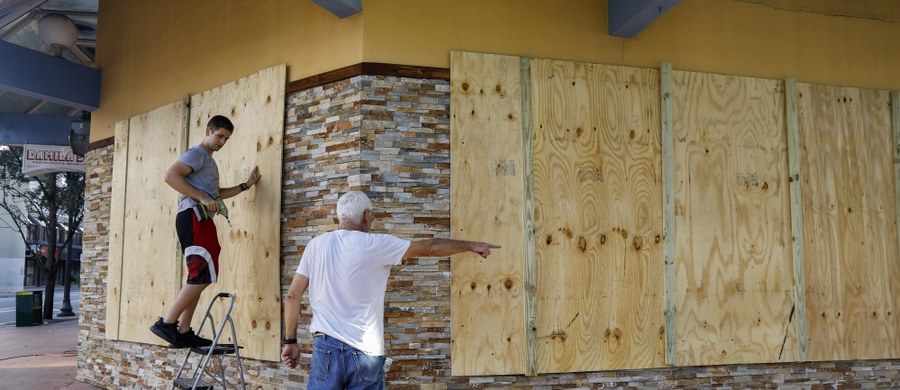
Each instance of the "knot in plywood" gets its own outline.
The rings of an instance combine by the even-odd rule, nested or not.
[[[643,247],[644,241],[642,237],[640,236],[635,236],[634,240],[633,241],[633,246],[635,250],[639,250]]]

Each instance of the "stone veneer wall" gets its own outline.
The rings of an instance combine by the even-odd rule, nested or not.
[[[285,124],[282,221],[282,291],[289,285],[305,244],[315,235],[336,228],[332,208],[339,194],[349,189],[367,191],[378,211],[374,231],[391,233],[406,238],[449,237],[450,194],[449,87],[447,81],[379,76],[358,76],[288,95]],[[522,376],[450,377],[450,279],[448,258],[422,258],[394,268],[389,282],[385,315],[386,348],[395,361],[387,375],[389,389],[436,389],[530,387],[553,389],[576,388],[900,388],[900,359],[888,360],[668,368],[543,375],[531,378]],[[110,389],[133,388],[166,388],[177,369],[176,362],[184,356],[182,351],[141,344],[104,340],[112,145],[90,151],[87,161],[86,212],[81,294],[78,379]],[[243,359],[249,389],[305,388],[311,341],[308,331],[299,331],[304,353],[300,370],[287,370],[278,363]],[[311,319],[305,306],[300,323],[304,329]]]

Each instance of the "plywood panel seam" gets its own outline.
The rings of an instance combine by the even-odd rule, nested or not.
[[[898,243],[900,243],[900,91],[891,91],[890,96],[891,120],[891,124],[893,139],[893,164],[895,180],[895,184],[894,188],[896,213],[894,226],[897,227],[898,237]],[[900,341],[900,331],[895,326],[894,331],[893,349],[888,352],[894,356],[900,355],[900,347],[897,346]],[[893,253],[893,264],[888,260],[889,269],[893,269],[896,276],[900,265],[900,253]],[[897,277],[891,278],[887,275],[885,275],[889,280],[893,280],[893,284],[889,282],[885,288],[893,288],[894,292],[900,290],[900,281]],[[887,296],[892,296],[896,299],[891,304],[895,312],[900,308],[900,302],[896,301],[900,299],[896,293],[892,294],[888,291]],[[900,315],[898,312],[893,315]],[[895,319],[895,323],[900,322]]]
[[[795,316],[796,335],[798,347],[797,359],[804,362],[807,358],[808,332],[805,278],[802,201],[800,176],[801,174],[799,138],[799,127],[796,80],[789,77],[785,82],[785,105],[788,149],[790,206],[791,216],[791,233],[794,279],[794,305],[791,314]]]
[[[672,64],[668,62],[663,62],[660,73],[661,81],[661,115],[663,191],[664,260],[665,290],[664,302],[666,351],[665,364],[672,365],[677,365],[676,342],[676,325],[675,318],[676,314],[675,263],[676,248],[675,213],[675,175],[674,146],[672,88]]]
[[[186,151],[189,147],[190,124],[191,120],[191,93],[186,93],[182,99],[182,115],[180,148],[178,154],[180,155]],[[176,285],[182,286],[185,280],[184,275],[184,267],[182,265],[182,254],[180,250],[180,243],[176,248],[176,253],[173,255],[177,262],[175,269],[176,269],[176,280],[180,281],[180,283],[176,283]]]
[[[531,59],[523,57],[520,60],[521,103],[523,164],[524,204],[525,208],[524,213],[525,219],[524,236],[525,305],[525,376],[534,376],[538,374],[536,352],[537,348],[536,287],[536,268],[535,235],[533,192],[533,167],[532,163],[533,149],[532,141],[533,137],[532,119],[531,76]]]
[[[114,150],[111,202],[110,206],[109,249],[107,264],[107,298],[106,321],[106,338],[112,340],[119,340],[119,330],[121,302],[121,293],[124,252],[125,199],[127,187],[127,168],[129,129],[130,118],[116,123],[116,140]]]
[[[893,138],[893,148],[895,183],[895,196],[898,215],[896,217],[898,222],[900,222],[900,91],[893,91],[890,93],[891,99],[891,122]],[[900,242],[900,228],[898,228],[898,242]],[[900,253],[893,254],[897,257],[900,262]]]

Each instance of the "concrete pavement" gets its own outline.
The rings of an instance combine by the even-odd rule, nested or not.
[[[76,381],[78,317],[65,317],[52,320],[41,325],[29,327],[16,327],[15,324],[0,325],[0,390],[36,389],[93,390],[101,388]]]

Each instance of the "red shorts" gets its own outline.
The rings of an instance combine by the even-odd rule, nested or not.
[[[218,260],[221,249],[218,240],[216,227],[211,217],[202,221],[198,220],[192,209],[188,209],[176,214],[176,229],[188,270],[187,284],[208,284],[217,282],[218,270]]]

